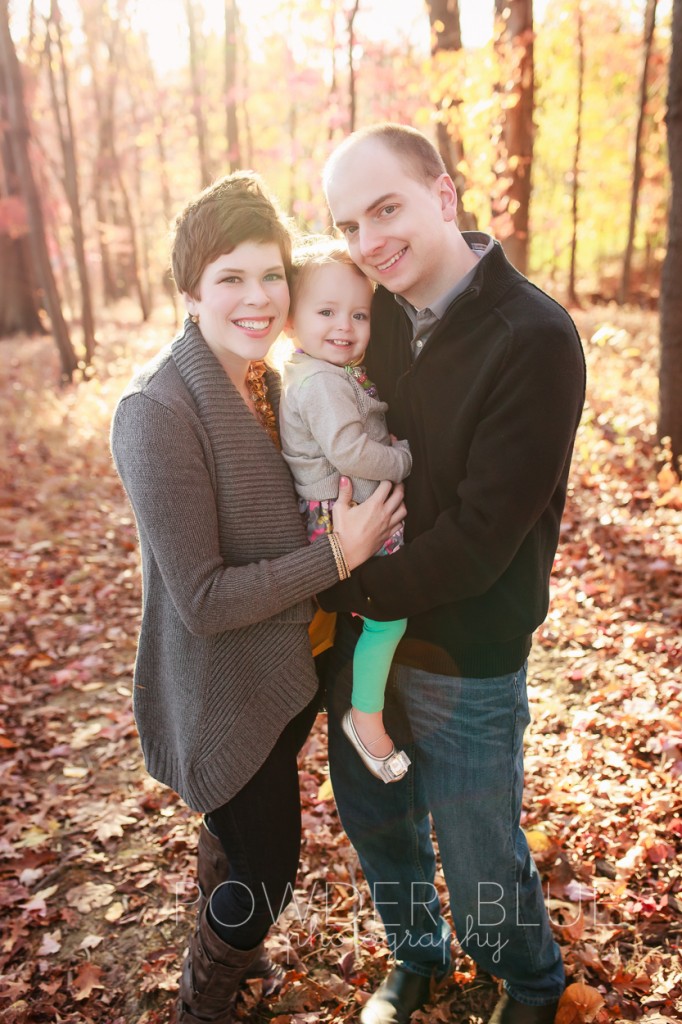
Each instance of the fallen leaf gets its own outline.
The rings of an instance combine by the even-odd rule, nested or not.
[[[56,893],[58,889],[58,885],[54,885],[41,890],[35,894],[25,905],[25,911],[36,911],[44,915],[46,912],[46,902],[50,897]]]
[[[112,902],[115,886],[109,883],[99,883],[87,882],[69,890],[66,894],[66,901],[68,905],[77,909],[82,913],[88,913],[97,908],[107,906]]]
[[[103,989],[104,987],[100,980],[103,969],[89,961],[87,961],[80,966],[77,972],[72,985],[72,991],[76,1001],[82,1001],[88,999],[95,989]]]
[[[566,988],[560,999],[554,1024],[590,1024],[605,1001],[597,989],[583,983],[573,983]]]
[[[317,799],[320,801],[324,801],[333,800],[334,798],[333,790],[331,781],[328,776],[320,786],[317,793]]]
[[[659,472],[657,476],[660,491],[663,493],[670,490],[679,484],[679,479],[676,473],[667,463]]]
[[[89,828],[100,842],[104,843],[109,839],[114,837],[119,838],[123,836],[123,827],[127,825],[137,824],[137,819],[124,813],[113,812],[111,814],[104,817],[93,823]]]
[[[554,849],[556,845],[549,835],[540,830],[534,829],[525,832],[526,839],[530,850],[533,854],[544,854]]]
[[[110,905],[105,912],[104,917],[108,922],[113,923],[120,919],[124,912],[124,907],[122,903],[117,901]]]
[[[44,934],[38,951],[38,955],[50,955],[58,952],[61,948],[61,933],[59,929],[54,932]]]

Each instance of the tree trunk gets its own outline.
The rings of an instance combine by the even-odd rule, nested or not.
[[[153,121],[153,128],[158,164],[158,177],[164,218],[169,228],[173,217],[173,206],[170,189],[168,166],[168,159],[165,139],[168,132],[168,119],[164,94],[159,85],[155,69],[147,42],[144,53],[145,70],[148,76],[153,94],[153,103],[155,114]]]
[[[27,39],[29,52],[33,49],[35,33],[35,23],[36,19],[35,6],[35,0],[30,0],[29,4],[28,19],[28,28]]]
[[[135,280],[134,285],[137,292],[144,321],[149,318],[153,305],[153,290],[151,272],[148,207],[144,191],[143,149],[139,141],[146,130],[140,115],[139,102],[139,91],[148,92],[150,86],[158,94],[152,63],[148,53],[142,60],[142,68],[137,62],[133,68],[130,61],[131,53],[130,48],[124,48],[122,57],[128,83],[130,127],[133,141],[129,149],[130,157],[132,190],[135,202],[134,207],[122,173],[122,168],[118,165],[119,187],[122,195],[124,218],[127,224],[133,256],[132,263]],[[142,82],[141,77],[143,69],[150,73],[150,83]],[[137,89],[130,89],[130,82],[137,84]],[[162,194],[163,186],[160,181]]]
[[[675,467],[679,474],[682,463],[682,328],[682,205],[682,0],[674,0],[672,26],[672,49],[669,67],[669,87],[666,119],[672,192],[669,217],[669,240],[662,275],[661,302],[661,353],[659,379],[659,415],[658,428],[660,437],[670,437]]]
[[[145,62],[153,93],[155,115],[153,121],[153,127],[158,165],[158,177],[164,220],[167,228],[170,228],[173,217],[173,207],[171,195],[168,168],[168,159],[165,141],[167,133],[168,120],[165,109],[164,95],[159,86],[153,62],[147,45],[145,52]],[[179,325],[178,306],[178,294],[169,265],[162,271],[161,284],[163,291],[170,301],[173,311],[175,328]]]
[[[295,7],[293,0],[289,0],[287,7],[287,26],[285,50],[284,52],[285,80],[288,84],[287,93],[289,106],[287,119],[289,158],[289,183],[287,207],[287,213],[290,217],[294,218],[297,190],[298,152],[297,132],[298,128],[298,113],[297,109],[298,97],[296,85],[297,69],[294,54],[289,41],[294,38],[295,30]]]
[[[495,0],[495,9],[498,19],[503,19],[503,28],[497,42],[498,50],[509,60],[503,61],[511,88],[504,89],[504,118],[502,128],[503,160],[506,166],[503,176],[511,180],[498,209],[510,218],[509,233],[502,243],[510,260],[524,275],[528,269],[529,229],[529,212],[533,150],[534,64],[532,0]]]
[[[36,299],[36,290],[33,286],[27,234],[17,238],[3,232],[0,225],[0,265],[3,269],[0,279],[0,338],[19,333],[36,334],[46,332],[39,315]],[[0,199],[0,221],[2,215]]]
[[[150,317],[153,306],[153,292],[151,276],[150,242],[147,209],[143,188],[144,171],[143,173],[141,148],[137,140],[132,150],[134,195],[135,199],[135,212],[132,216],[131,242],[136,248],[137,273],[139,282],[138,293],[140,297],[143,316],[145,321]],[[140,136],[140,127],[133,97],[131,97],[133,119],[136,123],[136,141]],[[137,232],[136,225],[139,225],[139,248],[137,244]]]
[[[143,322],[147,321],[152,313],[149,299],[145,291],[139,267],[139,249],[137,235],[137,230],[127,187],[125,183],[118,154],[114,151],[114,167],[116,179],[122,199],[124,218],[128,228],[131,249],[130,254],[132,266],[134,287],[139,301]]]
[[[578,82],[577,87],[577,107],[575,141],[572,175],[572,231],[570,265],[568,291],[568,301],[574,305],[579,305],[576,288],[579,183],[583,124],[582,119],[585,70],[584,19],[581,5],[579,3],[577,13]]]
[[[105,301],[115,301],[134,292],[139,298],[143,321],[150,316],[149,300],[140,277],[137,232],[117,143],[116,104],[115,100],[120,69],[125,68],[125,40],[121,33],[122,20],[110,17],[105,0],[97,0],[91,6],[83,5],[85,35],[91,64],[93,90],[98,122],[98,148],[95,178],[93,186],[99,226]]]
[[[129,293],[129,272],[122,255],[119,239],[121,234],[118,214],[113,199],[112,155],[115,101],[118,81],[118,54],[120,22],[109,20],[100,0],[98,2],[82,6],[86,45],[90,66],[93,95],[97,119],[97,145],[92,190],[96,210],[101,267],[103,298],[107,306]],[[106,51],[106,62],[102,57]]]
[[[185,0],[185,8],[189,32],[189,46],[192,104],[195,122],[201,186],[203,188],[210,184],[212,177],[209,166],[207,135],[203,109],[203,103],[200,80],[195,11],[194,0]]]
[[[339,106],[337,63],[337,36],[336,25],[337,1],[333,0],[329,13],[330,42],[329,51],[331,62],[331,77],[326,110],[328,118],[327,127],[327,139],[330,149],[335,134],[339,126],[338,110]],[[325,202],[326,212],[326,232],[334,234],[334,222],[329,206]]]
[[[1,132],[0,137],[0,196],[0,267],[4,268],[0,276],[0,338],[17,333],[47,333],[39,312],[38,290],[34,277],[29,246],[29,230],[25,204],[21,195],[12,149],[7,132]],[[0,121],[6,124],[8,120],[5,75],[0,71]]]
[[[437,101],[436,108],[438,113],[437,128],[437,146],[448,173],[456,186],[458,198],[458,223],[461,230],[474,230],[477,226],[475,216],[464,209],[463,199],[467,186],[466,178],[459,166],[465,162],[464,148],[457,117],[451,131],[448,125],[448,112],[459,111],[461,104],[461,97],[448,95]],[[459,0],[430,0],[427,4],[431,28],[431,54],[438,68],[439,55],[458,53],[462,48],[459,4]]]
[[[236,0],[225,0],[225,89],[227,160],[231,172],[236,171],[241,165],[239,134],[237,115],[237,44],[238,12]]]
[[[254,147],[248,103],[248,98],[251,92],[249,79],[250,59],[245,32],[241,31],[237,33],[238,52],[237,57],[237,64],[241,71],[241,86],[240,90],[242,98],[241,108],[244,132],[245,148],[244,166],[249,168],[254,166]]]
[[[356,0],[348,15],[348,54],[349,76],[349,133],[355,132],[357,107],[356,86],[356,77],[353,50],[355,45],[354,22],[359,9],[359,4],[360,0]]]
[[[75,259],[80,288],[81,317],[86,363],[91,364],[95,346],[95,332],[91,290],[85,254],[85,239],[82,221],[77,161],[69,92],[68,76],[61,32],[61,16],[57,0],[52,0],[46,36],[46,54],[52,106],[63,158],[63,183],[70,210]],[[55,63],[52,58],[52,44],[53,36],[58,52],[62,94],[60,103],[55,73]]]
[[[639,95],[639,110],[636,130],[633,173],[628,234],[623,263],[622,276],[618,296],[619,303],[623,304],[629,295],[632,260],[638,209],[639,192],[643,175],[642,144],[647,98],[648,72],[655,28],[657,0],[647,0],[645,16],[643,46],[644,50]]]
[[[292,97],[289,108],[288,125],[290,153],[290,163],[289,194],[287,208],[288,215],[293,218],[295,214],[297,176],[297,148],[298,144],[297,140],[298,118],[296,100]]]
[[[45,305],[51,324],[54,337],[60,354],[62,375],[64,380],[71,380],[78,363],[63,315],[54,276],[50,262],[42,209],[32,170],[29,152],[29,123],[24,101],[21,70],[9,29],[8,0],[0,0],[0,65],[3,70],[8,101],[8,130],[27,212],[30,235],[31,254],[36,270],[36,275],[43,289]]]

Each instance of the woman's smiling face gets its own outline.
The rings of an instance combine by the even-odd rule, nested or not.
[[[199,327],[206,342],[229,375],[239,377],[245,372],[249,362],[262,359],[283,328],[289,309],[289,291],[282,254],[277,243],[245,241],[230,252],[220,256],[204,268],[198,286],[198,299],[185,293],[184,298],[188,313],[199,317]]]

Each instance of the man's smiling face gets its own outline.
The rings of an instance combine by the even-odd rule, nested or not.
[[[364,139],[344,153],[333,166],[327,184],[327,197],[334,220],[346,239],[352,259],[368,277],[421,308],[444,294],[451,285],[451,270],[443,256],[449,231],[456,218],[456,193],[447,175],[421,182],[408,162],[378,139]]]

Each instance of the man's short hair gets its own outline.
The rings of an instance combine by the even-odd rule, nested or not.
[[[375,139],[381,142],[401,159],[413,177],[421,183],[427,184],[446,172],[446,167],[438,151],[428,138],[419,131],[407,125],[387,122],[365,127],[351,134],[336,148],[327,161],[324,172],[324,184],[326,189],[332,171],[337,161],[358,144],[366,140]]]
[[[267,191],[259,176],[249,171],[241,171],[221,178],[192,198],[179,213],[174,222],[171,243],[171,257],[172,273],[179,291],[198,299],[199,281],[206,266],[222,255],[232,251],[243,242],[274,243],[279,247],[287,276],[290,277],[292,240],[289,227],[275,200]]]

